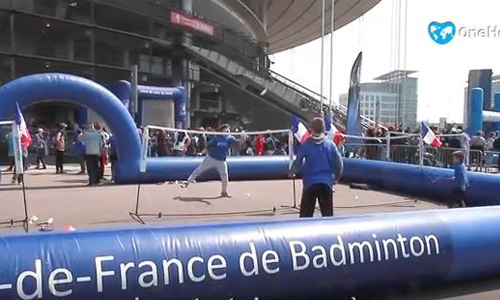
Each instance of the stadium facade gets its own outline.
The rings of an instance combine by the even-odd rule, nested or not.
[[[138,83],[147,86],[184,86],[187,96],[188,127],[213,126],[226,122],[251,128],[272,128],[289,126],[291,114],[306,118],[319,113],[319,95],[270,70],[269,54],[284,50],[318,38],[321,31],[321,1],[306,0],[302,1],[284,0],[276,1],[254,0],[0,0],[0,84],[25,75],[44,72],[62,72],[86,77],[104,85],[130,79],[130,67],[138,65]],[[27,118],[42,123],[84,123],[98,117],[63,99],[47,99],[47,103],[40,103],[26,110]],[[376,5],[381,0],[337,0],[335,8],[335,29],[349,23]],[[326,1],[328,17],[330,1]],[[162,123],[161,117],[152,121]],[[143,123],[153,122],[142,118]],[[330,23],[324,26],[329,31]]]

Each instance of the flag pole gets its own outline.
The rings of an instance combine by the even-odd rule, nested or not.
[[[24,230],[27,232],[29,231],[28,212],[26,192],[24,177],[24,166],[23,157],[22,153],[23,153],[21,141],[20,130],[20,126],[17,122],[12,125],[14,147],[15,167],[15,175],[17,180],[21,179],[23,197],[24,213],[24,220],[22,220]]]
[[[25,185],[24,174],[21,175],[22,189],[23,196],[24,212],[24,220],[23,225],[25,232],[29,232],[29,223],[28,218],[29,220],[28,214],[28,210],[26,193],[26,189]]]
[[[329,101],[329,105],[330,115],[333,116],[333,110],[332,106],[333,102],[333,65],[334,67],[333,58],[334,58],[333,54],[333,50],[334,42],[333,44],[334,23],[334,17],[335,9],[334,11],[335,4],[335,0],[331,0],[331,18],[330,23],[331,21],[330,31],[331,29],[330,36],[330,82]]]
[[[324,91],[323,87],[324,83],[324,47],[325,25],[325,0],[322,0],[321,22],[321,57],[320,62],[321,60],[320,71],[320,113],[321,117],[324,117],[323,105],[324,95]]]

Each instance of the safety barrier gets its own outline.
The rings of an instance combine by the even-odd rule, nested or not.
[[[500,152],[475,150],[475,149],[466,149],[442,147],[432,147],[424,144],[419,135],[394,132],[390,132],[391,136],[381,137],[362,137],[363,142],[349,143],[344,144],[340,149],[346,149],[345,157],[396,162],[399,163],[446,168],[452,167],[453,161],[453,152],[458,151],[463,151],[466,156],[466,164],[470,170],[481,172],[489,172],[498,171],[498,159]],[[458,137],[463,137],[465,134],[449,134],[440,136],[443,138]],[[347,136],[359,140],[362,138],[351,136]],[[355,151],[349,151],[349,149],[355,149]]]
[[[351,297],[376,296],[422,290],[459,281],[490,278],[500,273],[500,261],[496,259],[500,245],[500,208],[489,208],[478,209],[443,210],[372,215],[343,218],[328,218],[304,220],[206,224],[200,225],[49,234],[40,235],[6,236],[0,238],[0,299],[66,299],[70,300],[131,299],[161,300],[166,299],[186,300],[199,299],[345,299]]]

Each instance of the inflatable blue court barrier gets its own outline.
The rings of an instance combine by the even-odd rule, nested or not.
[[[90,80],[73,75],[54,73],[45,73],[22,77],[0,87],[0,120],[12,119],[17,101],[22,109],[46,99],[54,99],[70,101],[92,109],[106,121],[117,141],[118,160],[116,164],[114,178],[117,183],[126,184],[149,183],[179,180],[185,180],[201,161],[201,158],[148,158],[146,172],[140,173],[141,142],[134,121],[121,101],[106,88]],[[440,179],[453,177],[451,170],[377,161],[346,159],[343,180],[347,182],[365,183],[377,188],[444,201],[453,196],[452,182]],[[253,157],[231,158],[228,161],[230,180],[268,180],[288,178],[289,161],[287,156],[274,156],[270,157]],[[469,206],[495,205],[500,203],[500,177],[490,174],[468,173],[471,185],[466,194],[466,199]],[[200,180],[218,179],[215,173],[206,173]]]
[[[303,220],[205,224],[201,225],[10,236],[0,237],[0,299],[44,299],[93,300],[106,299],[135,300],[276,299],[343,299],[353,296],[395,294],[419,291],[456,282],[490,278],[500,275],[500,261],[497,256],[500,249],[500,208],[472,208],[468,209],[428,211]]]

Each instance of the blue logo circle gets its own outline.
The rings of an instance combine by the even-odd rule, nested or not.
[[[456,27],[454,23],[450,21],[449,21],[442,23],[434,21],[429,24],[428,30],[429,34],[433,41],[437,43],[438,44],[443,45],[447,44],[455,37],[456,33]]]

